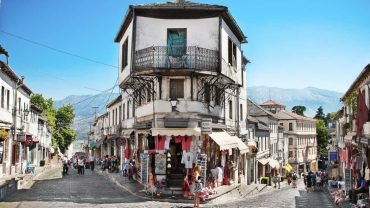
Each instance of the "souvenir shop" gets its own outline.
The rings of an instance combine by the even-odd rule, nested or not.
[[[201,134],[200,128],[188,128],[184,129],[166,128],[157,128],[151,130],[151,134],[147,133],[137,133],[137,138],[136,143],[130,151],[133,152],[127,160],[135,162],[137,173],[137,180],[148,188],[155,187],[156,193],[169,189],[181,190],[186,198],[190,196],[192,191],[192,171],[195,166],[201,166],[202,169],[201,180],[208,194],[214,194],[217,186],[224,185],[237,184],[240,175],[244,175],[244,168],[245,154],[249,149],[239,138],[231,136],[225,132],[214,132],[210,134]]]

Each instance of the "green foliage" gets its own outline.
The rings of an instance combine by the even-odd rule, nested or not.
[[[326,148],[329,142],[328,142],[330,138],[330,133],[329,135],[328,130],[325,121],[321,119],[318,119],[316,122],[317,143],[318,147],[318,154],[319,152],[320,156],[327,157],[328,155],[327,149]]]
[[[322,106],[320,106],[317,110],[316,114],[314,118],[316,119],[320,119],[325,121],[326,116],[325,116]]]
[[[299,106],[295,106],[292,108],[292,112],[297,114],[300,115],[304,116],[304,111],[306,111],[306,107],[305,106],[297,105]]]
[[[350,106],[352,109],[353,114],[352,114],[354,117],[355,118],[357,114],[357,96],[358,96],[356,91],[352,93],[351,93],[345,101],[346,102],[344,102],[346,106]]]
[[[46,99],[40,94],[36,94],[31,97],[31,104],[36,106],[43,110],[42,116],[46,117],[49,126],[52,131],[52,143],[54,147],[58,147],[64,153],[68,146],[77,138],[77,134],[72,128],[73,120],[75,116],[73,106],[71,105],[67,105],[63,106],[57,110],[53,107],[53,100],[50,98]]]

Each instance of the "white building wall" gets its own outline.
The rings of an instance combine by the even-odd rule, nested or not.
[[[241,44],[225,22],[226,21],[222,20],[221,39],[221,43],[222,53],[221,51],[222,56],[221,60],[220,60],[222,68],[222,74],[226,75],[227,76],[236,81],[237,85],[242,83],[241,76],[241,70],[242,64],[241,66],[242,61],[241,56]],[[237,47],[236,56],[236,60],[237,64],[236,69],[234,66],[230,66],[228,63],[228,42],[229,38],[235,43]]]
[[[6,93],[4,97],[4,108],[1,108],[1,104],[0,107],[0,120],[11,123],[13,122],[12,115],[13,102],[14,84],[10,78],[5,74],[1,71],[0,72],[0,94],[1,92],[1,87],[4,87],[5,93]],[[9,103],[10,105],[8,110],[7,106],[7,99],[8,93],[7,95],[7,90],[9,90],[9,94],[10,98]],[[0,124],[0,126],[1,127],[6,127],[7,129],[10,128],[10,125],[5,126],[1,126],[4,124]],[[1,97],[1,93],[0,95]]]
[[[186,28],[187,32],[187,46],[197,46],[205,48],[214,50],[218,50],[218,39],[219,31],[218,29],[219,21],[218,17],[211,18],[197,19],[161,19],[145,17],[138,16],[136,24],[136,43],[135,47],[137,51],[138,50],[149,47],[154,46],[167,46],[167,29],[176,28]]]
[[[119,79],[119,83],[121,83],[128,77],[130,73],[131,61],[131,57],[132,39],[132,30],[133,22],[131,21],[125,33],[120,41],[119,46],[119,51],[118,62],[119,68],[118,73]],[[128,38],[128,62],[127,66],[122,70],[122,47],[127,38]]]

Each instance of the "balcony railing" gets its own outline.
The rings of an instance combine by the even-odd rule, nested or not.
[[[182,69],[206,71],[217,71],[219,64],[219,54],[217,50],[213,50],[199,47],[195,46],[181,47],[154,46],[150,47],[136,51],[135,56],[135,71],[137,72],[144,71],[150,69],[166,70],[171,69]]]

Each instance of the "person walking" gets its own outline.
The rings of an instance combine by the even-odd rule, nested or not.
[[[68,175],[68,159],[66,155],[63,157],[63,175]]]
[[[311,191],[312,183],[312,175],[310,174],[312,174],[310,171],[307,175],[305,181],[306,179],[306,188],[307,192],[310,192]]]
[[[278,188],[279,190],[280,188],[281,176],[279,172],[276,177]]]
[[[201,176],[200,175],[201,171],[201,167],[199,166],[195,166],[197,167],[194,167],[193,175],[194,179],[194,191],[193,191],[195,195],[194,198],[194,208],[199,208],[200,198],[200,194],[202,190],[202,185],[200,180]]]
[[[81,156],[78,160],[78,164],[79,172],[80,175],[84,175],[84,161],[82,157]]]
[[[96,156],[92,155],[90,157],[90,167],[91,171],[94,171],[95,161],[95,157]]]
[[[294,172],[292,178],[292,180],[293,186],[291,187],[296,188],[297,188],[297,176],[296,172]]]

